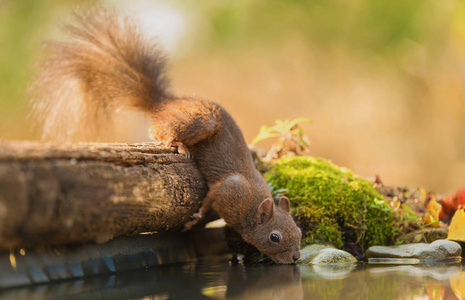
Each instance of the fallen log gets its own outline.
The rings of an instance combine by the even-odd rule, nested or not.
[[[120,144],[87,143],[83,144],[53,144],[14,142],[2,142],[0,146],[0,250],[22,247],[36,247],[42,245],[59,245],[79,243],[105,242],[115,237],[146,232],[165,231],[179,231],[194,212],[198,210],[208,189],[193,160],[177,154],[174,148],[161,147],[158,143]]]

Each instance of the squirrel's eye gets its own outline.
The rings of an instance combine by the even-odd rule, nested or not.
[[[278,234],[274,233],[273,232],[270,236],[271,241],[276,242],[274,243],[279,243],[280,239]]]

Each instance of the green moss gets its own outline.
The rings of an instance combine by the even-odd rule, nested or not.
[[[303,244],[320,243],[329,243],[338,248],[342,248],[357,253],[372,245],[382,245],[391,244],[396,233],[393,229],[393,212],[386,203],[384,199],[373,186],[373,183],[357,176],[347,169],[339,167],[327,160],[311,157],[295,157],[278,161],[266,174],[266,179],[275,190],[286,189],[298,224],[302,229],[304,236]]]

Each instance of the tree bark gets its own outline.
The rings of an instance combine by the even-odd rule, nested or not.
[[[96,143],[74,144],[50,144],[17,142],[19,143],[0,143],[0,249],[9,249],[21,247],[36,247],[42,245],[60,245],[78,243],[105,242],[115,237],[145,232],[180,230],[193,213],[197,211],[208,189],[193,160],[178,154],[174,148],[161,147],[158,143],[126,144],[108,144]]]

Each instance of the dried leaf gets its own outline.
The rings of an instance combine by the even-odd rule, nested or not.
[[[461,209],[456,211],[451,221],[449,229],[448,238],[450,240],[465,242],[465,209]]]

